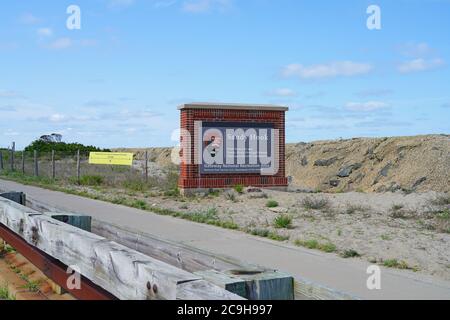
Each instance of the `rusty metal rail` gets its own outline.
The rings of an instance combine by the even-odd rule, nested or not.
[[[80,274],[81,281],[81,285],[80,289],[70,289],[67,285],[67,280],[70,274],[67,274],[68,267],[61,262],[53,258],[44,252],[33,246],[32,246],[19,236],[0,223],[0,238],[4,240],[39,269],[51,280],[75,297],[75,298],[83,300],[116,300],[117,298],[85,277]]]

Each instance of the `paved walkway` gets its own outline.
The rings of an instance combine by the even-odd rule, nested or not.
[[[39,201],[64,210],[83,213],[90,215],[94,218],[131,228],[173,241],[188,244],[197,248],[219,254],[227,255],[240,260],[273,268],[292,274],[363,299],[450,299],[450,282],[411,272],[382,268],[381,281],[381,290],[367,290],[366,283],[368,276],[366,272],[369,263],[356,259],[343,259],[333,254],[327,254],[255,237],[241,232],[228,230],[165,216],[161,216],[144,211],[136,209],[35,187],[22,185],[14,182],[0,180],[0,190],[15,191],[21,191]]]

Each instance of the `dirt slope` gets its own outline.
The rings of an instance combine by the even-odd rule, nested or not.
[[[377,138],[356,138],[348,140],[339,140],[319,141],[308,143],[288,144],[286,150],[286,165],[287,175],[292,177],[291,186],[311,191],[332,191],[336,192],[349,191],[381,192],[402,190],[423,192],[427,191],[450,192],[450,135],[426,135],[424,136]],[[171,148],[149,148],[149,159],[162,167],[171,164],[170,156]],[[116,149],[116,151],[130,151],[137,153],[137,159],[143,159],[144,149]]]
[[[326,190],[343,191],[358,190],[372,192],[396,191],[402,189],[406,191],[437,191],[446,192],[450,191],[450,135],[429,135],[428,136],[396,137],[371,139],[367,138],[335,141],[319,141],[311,143],[301,143],[287,146],[286,158],[287,162],[287,174],[293,177],[293,184],[306,188]]]

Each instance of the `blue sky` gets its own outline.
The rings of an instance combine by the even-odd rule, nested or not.
[[[366,136],[410,135],[436,133],[450,133],[450,0],[347,1],[253,0],[105,0],[37,1],[0,1],[0,147],[5,147],[15,140],[21,149],[40,134],[62,133],[64,141],[75,141],[106,147],[174,146],[170,135],[179,123],[176,106],[184,102],[209,101],[283,104],[291,108],[287,116],[287,141],[293,142]],[[382,30],[368,30],[366,9],[373,3],[381,8]],[[67,7],[73,3],[81,8],[81,30],[66,29]]]

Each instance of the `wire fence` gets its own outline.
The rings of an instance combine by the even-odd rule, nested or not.
[[[13,173],[53,180],[84,185],[95,185],[124,186],[131,184],[143,187],[160,187],[164,189],[171,189],[176,188],[178,177],[178,169],[172,167],[162,168],[157,166],[149,160],[146,152],[142,159],[133,159],[133,166],[103,165],[89,164],[89,152],[66,152],[62,151],[40,152],[36,150],[30,151],[15,151],[2,149],[0,152],[0,174]]]

